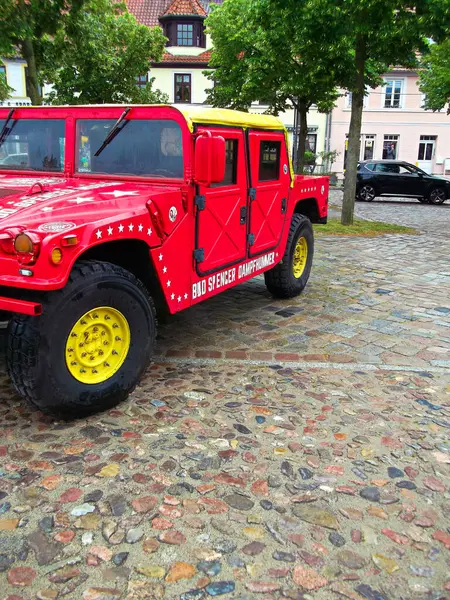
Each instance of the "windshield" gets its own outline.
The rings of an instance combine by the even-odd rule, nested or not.
[[[25,119],[15,120],[14,116],[9,122],[0,149],[0,169],[30,170],[62,172],[64,168],[65,128],[65,120]],[[0,119],[0,132],[5,124],[5,119]]]
[[[97,120],[77,120],[77,172],[82,173],[90,173],[160,177],[183,178],[182,134],[180,126],[172,120],[127,120],[122,128],[97,157],[95,155],[117,120]]]

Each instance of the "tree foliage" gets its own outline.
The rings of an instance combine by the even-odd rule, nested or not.
[[[27,89],[33,104],[41,104],[39,89],[40,79],[39,75],[43,61],[44,49],[50,36],[54,36],[68,15],[73,15],[79,11],[86,0],[0,0],[0,13],[2,17],[0,21],[0,55],[7,57],[19,54],[27,61]]]
[[[144,87],[137,87],[136,78],[147,73],[151,62],[160,60],[163,54],[166,40],[159,27],[151,29],[144,25],[138,24],[134,16],[129,13],[123,4],[113,3],[109,0],[91,0],[85,4],[84,9],[70,16],[49,43],[46,49],[44,64],[44,75],[47,81],[52,83],[53,90],[48,97],[55,104],[118,103],[156,103],[169,101],[166,95],[152,89],[152,80]]]
[[[307,19],[308,3],[302,0],[293,4],[271,0],[229,0],[216,7],[206,21],[207,28],[212,38],[214,49],[210,65],[216,69],[207,76],[216,84],[209,92],[207,101],[216,106],[248,110],[253,102],[259,101],[269,106],[269,112],[276,114],[293,106],[298,109],[300,116],[300,129],[297,170],[302,170],[307,129],[307,113],[312,104],[316,104],[321,112],[330,110],[339,94],[337,89],[342,73],[339,44],[325,52],[319,52],[319,48],[326,43],[326,30],[322,31],[320,38]]]
[[[442,110],[447,104],[447,114],[450,114],[450,39],[446,39],[442,43],[431,45],[429,53],[425,54],[421,64],[420,85],[420,89],[425,95],[424,108],[435,111]]]
[[[6,77],[1,71],[0,73],[0,102],[1,102],[9,98],[12,88],[7,84]],[[2,65],[1,61],[0,60],[0,65]]]

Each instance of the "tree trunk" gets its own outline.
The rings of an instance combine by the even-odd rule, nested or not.
[[[299,174],[303,173],[304,167],[304,157],[305,153],[307,132],[308,132],[307,121],[308,105],[304,102],[300,100],[297,106],[300,124],[299,133],[297,141],[296,171]]]
[[[33,43],[32,40],[23,40],[20,45],[22,53],[22,56],[27,63],[27,76],[26,74],[27,92],[33,105],[42,105],[42,98],[39,92],[39,88],[38,75],[35,56]]]
[[[357,35],[355,50],[355,57],[356,77],[355,86],[352,92],[352,96],[351,117],[348,140],[343,203],[341,221],[342,225],[349,225],[353,224],[355,198],[356,191],[357,165],[359,158],[362,117],[365,87],[364,73],[365,69],[366,53],[366,42],[362,35]]]

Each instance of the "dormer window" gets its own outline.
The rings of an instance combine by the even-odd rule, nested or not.
[[[207,15],[205,10],[199,0],[172,0],[164,14],[158,18],[163,28],[164,34],[168,39],[167,46],[193,47],[206,48],[206,41],[204,21]]]
[[[177,46],[193,46],[194,44],[193,34],[194,34],[193,30],[194,28],[193,24],[189,24],[177,23]]]

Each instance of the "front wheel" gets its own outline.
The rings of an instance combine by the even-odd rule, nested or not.
[[[292,219],[285,251],[282,261],[264,274],[267,288],[272,295],[279,298],[290,298],[299,295],[305,287],[309,278],[312,264],[314,249],[314,238],[311,223],[304,215],[294,214]]]
[[[376,191],[375,189],[372,185],[366,184],[359,189],[358,194],[357,196],[359,200],[364,201],[370,202],[374,200],[376,196]]]
[[[43,298],[43,314],[38,317],[15,316],[9,324],[7,350],[7,368],[16,391],[40,409],[64,418],[82,417],[111,408],[125,399],[133,390],[149,363],[156,339],[156,319],[153,303],[142,283],[126,270],[113,264],[87,260],[74,266],[68,284],[62,290],[50,293]]]
[[[446,191],[442,188],[435,188],[431,190],[430,191],[428,197],[429,202],[432,204],[443,204],[447,198],[446,193]]]

